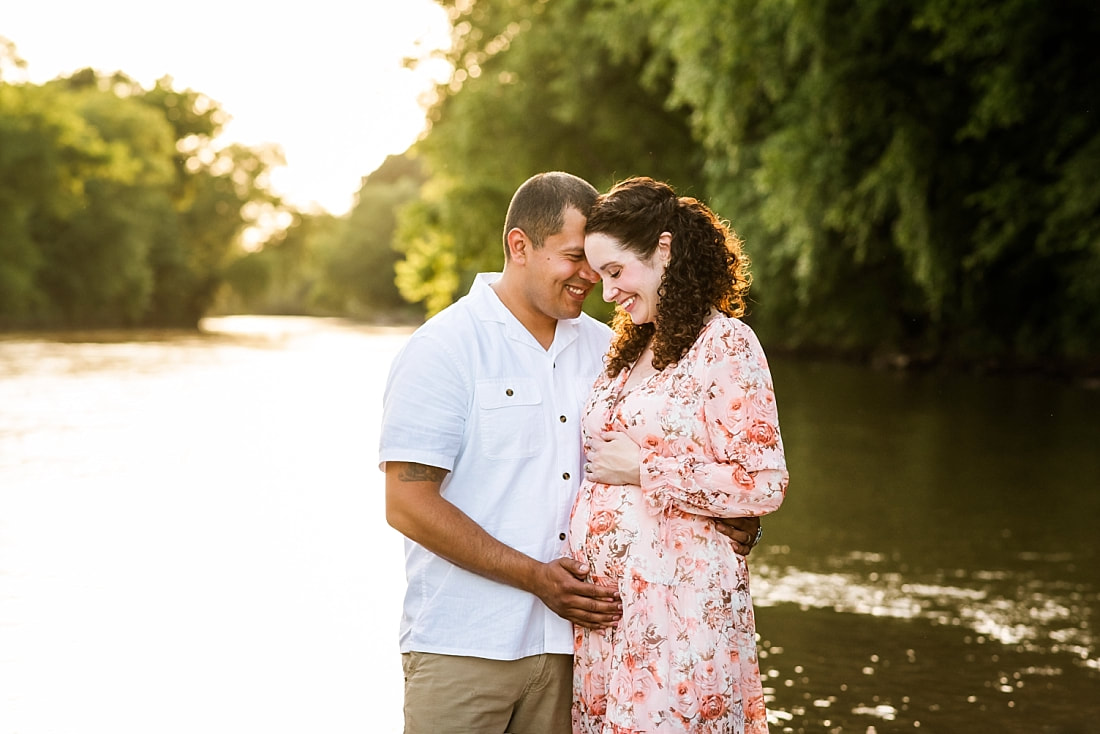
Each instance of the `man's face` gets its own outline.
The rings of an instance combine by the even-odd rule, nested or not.
[[[528,250],[526,289],[530,305],[543,315],[556,319],[569,319],[579,317],[585,298],[594,285],[599,282],[599,277],[589,266],[585,258],[584,247],[584,233],[586,218],[577,210],[568,206],[564,213],[564,224],[561,231],[547,238],[541,248]]]

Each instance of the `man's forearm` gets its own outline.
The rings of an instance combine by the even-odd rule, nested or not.
[[[389,524],[404,535],[431,552],[468,571],[514,587],[533,592],[533,576],[539,562],[496,539],[460,509],[440,495],[440,485],[448,472],[440,468],[405,462],[388,462],[386,470],[386,517]]]

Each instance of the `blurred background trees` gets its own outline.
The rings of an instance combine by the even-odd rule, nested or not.
[[[378,169],[363,179],[352,210],[346,217],[294,212],[290,226],[273,234],[261,249],[238,258],[227,268],[226,281],[230,287],[218,304],[221,309],[248,313],[334,315],[379,321],[412,322],[423,316],[423,309],[406,301],[397,289],[395,270],[401,256],[394,245],[397,212],[416,199],[425,180],[419,163],[407,156],[389,156]]]
[[[447,257],[448,268],[425,268],[404,291],[435,306],[448,300],[432,292],[463,293],[473,271],[499,248],[498,226],[512,189],[533,171],[560,168],[586,176],[601,188],[630,174],[652,175],[706,201],[745,238],[755,278],[750,320],[772,348],[843,354],[900,364],[923,362],[1043,366],[1097,364],[1100,357],[1100,61],[1090,41],[1100,36],[1100,7],[1082,0],[985,2],[860,0],[563,0],[522,4],[505,0],[444,1],[453,21],[455,75],[429,113],[432,127],[418,148],[433,187],[409,215],[418,223],[401,238],[409,263]]]
[[[223,112],[199,93],[174,91],[168,79],[144,91],[125,78],[87,71],[41,86],[0,84],[0,326],[193,322],[211,308],[407,319],[438,311],[466,290],[476,271],[500,269],[503,213],[516,186],[537,171],[558,169],[580,174],[602,189],[629,175],[653,175],[708,203],[744,237],[755,277],[749,319],[771,349],[838,354],[895,364],[932,363],[1100,370],[1100,58],[1091,47],[1100,33],[1100,7],[1086,0],[919,0],[905,4],[885,0],[438,0],[452,18],[451,79],[437,89],[422,140],[363,179],[355,208],[345,217],[289,211],[266,190],[265,173],[278,162],[276,151],[212,148]],[[240,249],[241,232],[271,210],[285,211],[289,221],[253,253]],[[601,317],[608,312],[596,297],[589,309]]]
[[[238,238],[260,209],[278,203],[266,190],[265,175],[280,160],[277,151],[236,146],[217,150],[211,145],[226,118],[223,110],[199,92],[174,90],[165,78],[148,91],[121,73],[109,75],[87,69],[42,85],[0,83],[0,328],[21,328],[158,325],[193,326],[212,305]],[[10,69],[20,64],[10,43],[0,47]]]

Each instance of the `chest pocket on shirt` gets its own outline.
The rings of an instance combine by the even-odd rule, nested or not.
[[[511,459],[528,458],[536,455],[545,448],[544,423],[542,400],[537,384],[534,380],[523,378],[497,378],[477,381],[477,398],[479,417],[480,444],[483,448],[486,457],[493,459]]]

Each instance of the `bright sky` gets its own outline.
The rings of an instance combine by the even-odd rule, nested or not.
[[[431,88],[431,76],[446,73],[439,63],[414,72],[401,67],[403,57],[420,57],[449,43],[446,13],[432,0],[307,0],[293,3],[259,2],[255,0],[194,0],[183,4],[144,0],[31,0],[6,3],[0,18],[0,35],[9,39],[27,64],[28,80],[37,83],[90,66],[105,72],[122,71],[148,87],[165,74],[173,77],[176,89],[191,88],[217,101],[232,118],[221,139],[251,145],[274,142],[282,147],[288,165],[272,174],[272,187],[303,210],[315,205],[340,215],[349,210],[362,178],[377,168],[388,154],[403,153],[425,127],[420,97]]]

